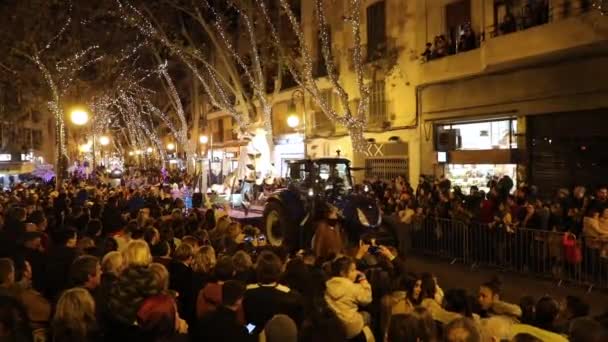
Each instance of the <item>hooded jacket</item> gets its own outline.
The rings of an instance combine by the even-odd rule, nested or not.
[[[329,306],[343,323],[346,331],[347,338],[352,338],[356,336],[361,332],[365,325],[364,319],[362,315],[358,310],[359,306],[371,303],[372,299],[372,292],[370,284],[366,282],[359,283],[355,283],[348,279],[343,277],[333,277],[326,282],[326,286],[325,299]]]

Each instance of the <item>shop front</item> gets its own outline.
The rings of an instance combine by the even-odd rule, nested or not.
[[[499,179],[504,176],[508,176],[516,182],[517,178],[517,164],[515,158],[517,154],[517,145],[516,134],[517,118],[500,118],[492,120],[473,122],[460,121],[435,123],[437,168],[434,176],[438,178],[444,176],[451,180],[453,186],[459,186],[465,195],[473,185],[480,190],[489,191],[488,183],[492,180]]]

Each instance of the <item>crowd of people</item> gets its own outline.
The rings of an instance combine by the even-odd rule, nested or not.
[[[487,341],[495,340],[536,341],[596,341],[606,340],[607,317],[589,318],[589,306],[580,297],[525,299],[515,305],[501,299],[501,283],[496,279],[481,285],[475,295],[464,289],[443,290],[433,274],[415,272],[405,266],[405,256],[394,247],[378,245],[372,238],[351,246],[340,237],[341,228],[335,212],[331,210],[317,223],[317,232],[310,250],[291,251],[283,247],[268,246],[259,230],[232,220],[224,209],[203,207],[204,200],[188,211],[182,199],[171,194],[171,189],[160,186],[133,188],[98,185],[70,184],[58,191],[44,186],[15,188],[0,195],[0,340],[7,341],[388,341]],[[391,186],[377,181],[371,185],[387,213],[396,212],[404,220],[423,213],[450,214],[458,191],[443,195],[424,182],[415,191],[399,178]],[[590,207],[601,205],[596,198]],[[437,189],[447,185],[439,181]]]

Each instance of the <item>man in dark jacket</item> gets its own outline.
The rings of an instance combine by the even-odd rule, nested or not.
[[[170,276],[170,289],[176,291],[179,295],[177,299],[180,317],[187,321],[188,325],[193,325],[195,320],[195,314],[196,298],[193,292],[193,271],[191,267],[194,254],[194,248],[188,244],[183,243],[174,251],[173,260],[170,264],[168,269]]]
[[[246,321],[256,326],[254,334],[259,334],[270,319],[278,314],[286,314],[298,324],[302,322],[303,308],[301,295],[293,291],[289,287],[278,284],[282,269],[282,263],[279,257],[271,251],[263,251],[258,258],[256,272],[258,284],[248,284],[243,303]]]
[[[222,305],[213,312],[205,316],[198,324],[196,328],[194,340],[198,341],[239,342],[256,341],[257,339],[249,333],[248,329],[253,330],[254,327],[250,325],[244,326],[238,322],[237,313],[238,308],[241,304],[245,290],[244,285],[238,281],[231,281],[224,282],[222,292]]]
[[[66,288],[68,280],[69,271],[72,264],[78,255],[76,248],[77,236],[75,229],[66,229],[59,233],[57,237],[56,245],[50,249],[47,260],[45,271],[45,278],[46,289],[45,293],[46,297],[52,300],[57,300],[60,292]]]

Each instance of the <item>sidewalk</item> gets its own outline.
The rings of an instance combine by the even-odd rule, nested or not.
[[[477,294],[479,285],[489,280],[495,275],[499,275],[503,283],[503,293],[502,298],[513,303],[518,303],[520,298],[524,296],[533,296],[536,300],[547,294],[558,299],[563,298],[568,295],[574,295],[583,298],[591,307],[591,315],[598,315],[608,310],[608,295],[600,290],[594,289],[587,294],[587,288],[568,284],[559,285],[554,281],[538,279],[531,276],[527,276],[485,268],[472,269],[468,266],[456,263],[451,265],[448,261],[417,256],[408,256],[406,264],[409,270],[417,273],[430,272],[437,276],[440,286],[445,290],[452,288],[464,288],[471,294]]]

